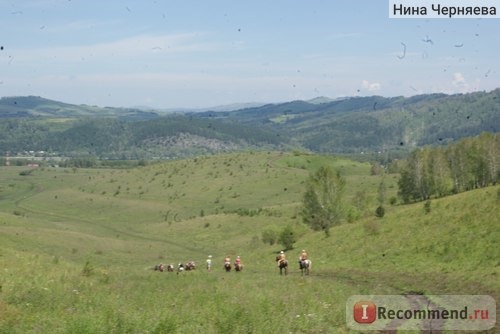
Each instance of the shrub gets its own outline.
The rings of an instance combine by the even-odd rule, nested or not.
[[[279,236],[279,240],[280,244],[284,247],[285,250],[289,250],[293,249],[293,244],[297,241],[297,237],[295,232],[292,227],[293,226],[287,225],[281,232]]]
[[[431,200],[427,200],[424,204],[424,212],[427,214],[431,212]]]
[[[349,209],[348,207],[346,214],[346,218],[348,223],[353,223],[358,220],[361,216],[361,212],[356,208],[354,207],[350,207]]]
[[[267,229],[262,232],[262,241],[267,244],[272,245],[273,245],[277,242],[278,236],[278,232],[274,229]]]
[[[92,275],[94,270],[93,266],[91,265],[89,260],[87,260],[82,270],[82,275],[87,277]]]
[[[379,206],[379,208],[378,206],[375,212],[375,215],[380,218],[384,217],[385,213],[385,210],[383,206]]]

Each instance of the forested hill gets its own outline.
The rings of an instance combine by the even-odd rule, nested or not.
[[[494,91],[452,95],[438,94],[420,95],[406,98],[402,97],[385,98],[378,96],[345,98],[325,103],[317,104],[300,101],[278,104],[271,104],[260,107],[228,112],[205,112],[198,116],[219,119],[236,120],[245,124],[266,126],[284,132],[310,150],[321,152],[345,152],[376,151],[385,149],[410,148],[426,145],[439,145],[465,137],[478,135],[482,132],[500,132],[500,87]]]
[[[160,117],[157,113],[130,108],[121,108],[101,107],[85,105],[75,105],[52,100],[36,96],[17,96],[15,97],[4,97],[0,99],[0,118],[31,118],[35,117],[56,118],[69,118],[92,117],[114,117],[126,119],[150,119]]]
[[[400,150],[410,153],[415,147],[444,144],[485,132],[496,133],[500,131],[500,87],[494,91],[452,95],[436,94],[388,98],[377,96],[348,98],[333,100],[295,101],[230,111],[166,114],[154,111],[69,104],[32,96],[26,97],[5,97],[0,99],[0,155],[32,151],[49,152],[53,155],[72,156],[92,155],[102,158],[123,159],[138,159],[176,157],[245,149],[271,149],[296,148],[327,153],[349,153]]]

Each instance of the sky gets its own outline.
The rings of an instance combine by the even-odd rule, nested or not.
[[[271,103],[310,99],[320,96],[335,98],[351,96],[410,96],[428,93],[443,93],[450,94],[492,90],[500,86],[500,19],[469,18],[463,19],[389,18],[389,0],[300,0],[247,1],[187,0],[121,0],[0,0],[0,97],[34,95],[69,103],[116,107],[201,108],[248,102]]]

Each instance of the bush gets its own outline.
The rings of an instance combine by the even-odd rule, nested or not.
[[[292,226],[288,225],[282,230],[280,234],[279,239],[280,244],[284,247],[285,250],[289,250],[293,249],[293,244],[297,241],[297,237],[295,232],[292,227]]]
[[[384,217],[385,213],[385,210],[383,206],[379,206],[379,208],[378,206],[375,212],[375,215],[380,218]]]
[[[347,211],[346,216],[348,224],[349,223],[353,223],[358,220],[361,216],[361,212],[356,208],[354,207],[350,207]]]
[[[92,275],[94,270],[93,266],[91,265],[89,260],[87,260],[82,270],[82,275],[87,277]]]
[[[428,200],[424,203],[424,212],[427,214],[431,212],[431,202],[432,201]]]
[[[278,233],[276,230],[272,229],[267,229],[262,232],[262,241],[267,244],[272,245],[274,245],[277,241],[278,237]]]

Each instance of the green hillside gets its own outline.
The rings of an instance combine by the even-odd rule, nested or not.
[[[138,109],[126,108],[112,108],[108,107],[104,108],[95,106],[83,105],[75,105],[52,100],[36,96],[16,96],[14,97],[4,97],[0,98],[0,118],[31,118],[35,117],[52,118],[70,118],[93,117],[114,117],[126,119],[147,119],[160,117],[156,113],[143,111]]]
[[[201,115],[213,118],[237,120],[244,123],[265,126],[287,133],[299,143],[308,149],[317,152],[352,152],[409,149],[425,145],[441,145],[465,137],[473,136],[485,131],[497,133],[500,129],[500,88],[490,92],[478,92],[466,94],[447,95],[443,94],[431,94],[408,97],[399,97],[387,98],[379,96],[361,97],[352,97],[319,104],[297,101],[280,104],[273,104],[231,112],[220,113],[208,112]]]
[[[452,95],[438,94],[388,98],[379,96],[355,97],[333,100],[294,101],[229,111],[185,112],[166,114],[134,109],[73,105],[37,97],[5,97],[0,99],[0,155],[22,155],[26,152],[44,152],[43,156],[86,157],[101,159],[167,159],[252,149],[277,150],[295,148],[313,152],[359,154],[385,152],[392,154],[407,154],[417,147],[443,145],[485,132],[496,133],[500,132],[500,88],[490,92],[479,92]]]
[[[0,119],[0,155],[4,156],[8,151],[13,156],[20,155],[28,151],[38,152],[43,151],[45,156],[86,157],[105,159],[166,159],[258,148],[281,148],[289,145],[286,137],[269,130],[232,123],[194,118],[181,115],[174,115],[151,120],[125,120],[112,117],[106,118],[68,118]]]
[[[489,187],[431,201],[430,210],[424,210],[424,203],[386,205],[386,215],[376,219],[377,191],[382,176],[370,175],[370,165],[336,157],[272,152],[250,152],[218,155],[162,163],[127,170],[42,168],[27,172],[25,167],[0,167],[0,332],[19,333],[49,332],[106,333],[145,332],[204,333],[308,333],[312,332],[349,333],[345,323],[345,301],[354,294],[488,294],[497,299],[499,291],[498,211],[500,186]],[[347,183],[345,205],[347,209],[363,192],[367,205],[359,218],[331,229],[331,236],[312,231],[301,223],[299,207],[308,173],[325,165],[341,172]],[[273,259],[282,246],[262,242],[262,231],[279,230],[291,225],[297,236],[294,249],[287,252],[292,266],[288,277],[279,275]],[[195,260],[199,269],[180,274],[152,271],[156,263],[175,263]],[[311,276],[302,277],[294,260],[302,248],[307,248],[313,262]],[[221,271],[224,255],[241,255],[245,268],[241,273]],[[398,174],[384,175],[388,198],[396,195]],[[215,266],[210,274],[202,266],[208,254],[213,255]]]

